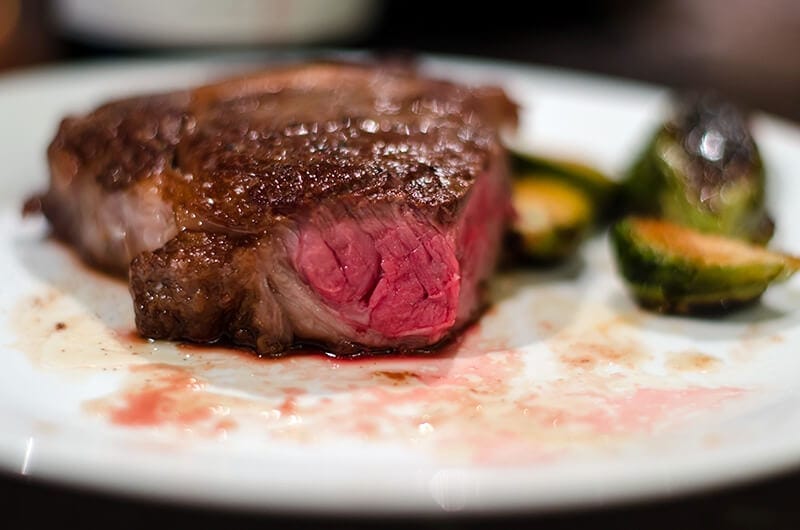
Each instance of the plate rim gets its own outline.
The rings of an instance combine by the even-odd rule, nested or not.
[[[707,458],[706,465],[713,465],[715,470],[712,474],[692,475],[686,468],[674,467],[673,462],[663,463],[680,483],[665,491],[663,483],[651,479],[644,485],[633,476],[618,476],[614,479],[627,485],[593,496],[587,491],[572,498],[492,498],[488,500],[473,499],[462,507],[444,507],[432,494],[430,503],[419,505],[420,499],[407,499],[413,502],[382,505],[374,503],[375,497],[354,497],[347,503],[321,502],[292,504],[290,497],[269,500],[261,497],[199,496],[197,492],[177,489],[169,482],[141,480],[148,472],[133,483],[114,481],[110,475],[90,471],[85,452],[77,458],[55,457],[57,448],[41,456],[30,469],[15,470],[8,455],[19,450],[20,437],[12,440],[0,433],[0,466],[7,472],[52,483],[87,488],[95,491],[190,505],[201,503],[215,507],[274,512],[352,515],[354,506],[362,505],[359,515],[401,515],[428,516],[440,514],[457,515],[527,513],[539,513],[611,503],[616,504],[689,494],[711,487],[733,486],[761,479],[800,465],[800,431],[795,437],[772,442],[760,448],[759,458],[743,458],[742,452],[751,453],[735,446],[737,450],[715,454]],[[145,68],[168,68],[177,64],[191,68],[205,66],[210,67],[235,56],[245,64],[272,59],[300,59],[309,55],[308,51],[276,55],[262,52],[210,54],[153,58],[107,59],[36,67],[0,75],[0,97],[6,97],[8,90],[31,83],[41,83],[65,75],[86,75],[97,71],[134,70]],[[611,88],[621,86],[643,91],[665,91],[665,87],[644,82],[568,69],[459,55],[426,55],[422,58],[433,67],[444,64],[453,64],[463,67],[500,71],[513,69],[520,76],[550,75],[556,78],[564,76],[575,81],[604,84]],[[767,122],[800,135],[800,128],[790,120],[763,113],[758,114]],[[479,471],[475,477],[465,477],[476,483],[493,485],[494,477],[481,476],[485,471]],[[655,477],[664,472],[661,465],[649,468]],[[69,468],[73,471],[65,475],[63,467]],[[434,472],[426,469],[422,474]]]

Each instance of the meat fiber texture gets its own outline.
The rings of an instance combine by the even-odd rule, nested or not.
[[[252,348],[261,355],[281,355],[300,345],[314,345],[336,354],[425,349],[443,342],[476,317],[482,306],[484,285],[494,269],[505,227],[511,213],[506,155],[499,140],[500,129],[516,123],[516,108],[497,87],[472,88],[423,77],[409,69],[377,65],[316,63],[284,66],[183,91],[113,101],[84,116],[64,119],[48,151],[52,183],[42,198],[42,208],[56,234],[74,246],[90,264],[129,277],[138,331],[146,337],[204,342],[226,341]]]

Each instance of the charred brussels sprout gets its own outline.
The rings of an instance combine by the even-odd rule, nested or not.
[[[611,230],[611,240],[615,251],[618,267],[633,294],[642,306],[664,312],[679,313],[719,312],[738,307],[758,299],[771,282],[788,279],[800,266],[800,259],[772,251],[734,238],[704,233],[663,220],[629,217],[619,221]]]
[[[517,215],[512,227],[512,233],[516,253],[526,260],[545,263],[561,260],[572,254],[586,237],[592,225],[593,209],[590,201],[584,192],[549,175],[528,174],[516,179],[513,184],[513,204]]]
[[[584,192],[592,204],[596,220],[606,219],[617,202],[619,188],[619,184],[595,168],[581,162],[541,156],[531,153],[516,150],[512,152],[512,162],[517,176],[524,176],[532,173],[537,174],[547,174],[551,179],[559,180]]]
[[[714,95],[706,94],[689,96],[676,103],[674,117],[660,128],[632,168],[624,184],[627,207],[631,211],[667,219],[702,231],[720,234],[764,244],[771,238],[774,228],[773,223],[765,210],[765,173],[757,146],[748,128],[745,116],[738,108]]]

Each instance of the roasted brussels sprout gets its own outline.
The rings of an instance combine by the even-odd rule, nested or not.
[[[618,197],[619,184],[598,170],[584,163],[569,160],[546,157],[518,150],[512,150],[512,163],[517,175],[522,176],[532,174],[545,174],[554,179],[562,181],[583,191],[591,201],[594,212],[594,216],[598,221],[607,218]]]
[[[765,209],[765,172],[757,146],[748,128],[746,117],[736,106],[712,94],[686,96],[676,104],[674,117],[659,129],[631,169],[624,183],[626,206],[630,211],[666,219],[707,232],[725,235],[761,244],[768,242],[774,232],[774,225]]]
[[[787,279],[800,267],[800,259],[766,249],[760,246],[736,239],[702,232],[666,221],[645,218],[627,217],[616,223],[610,232],[618,267],[634,296],[642,306],[664,312],[675,313],[722,312],[757,300],[770,283]]]
[[[561,260],[572,254],[588,234],[592,225],[593,213],[591,202],[584,192],[547,174],[527,174],[516,179],[513,183],[513,203],[516,213],[516,218],[512,227],[512,236],[514,240],[517,254],[530,261],[546,263]]]

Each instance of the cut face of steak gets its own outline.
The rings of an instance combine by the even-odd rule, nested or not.
[[[129,276],[138,330],[147,337],[213,342],[222,339],[251,347],[261,354],[281,354],[294,345],[313,344],[339,354],[426,348],[443,341],[475,317],[481,306],[481,288],[493,269],[510,209],[505,154],[498,139],[500,127],[515,124],[516,108],[498,88],[475,89],[421,77],[412,71],[376,66],[319,63],[279,68],[186,91],[112,102],[83,117],[64,120],[49,150],[51,184],[41,203],[57,234],[74,245],[89,262]]]

